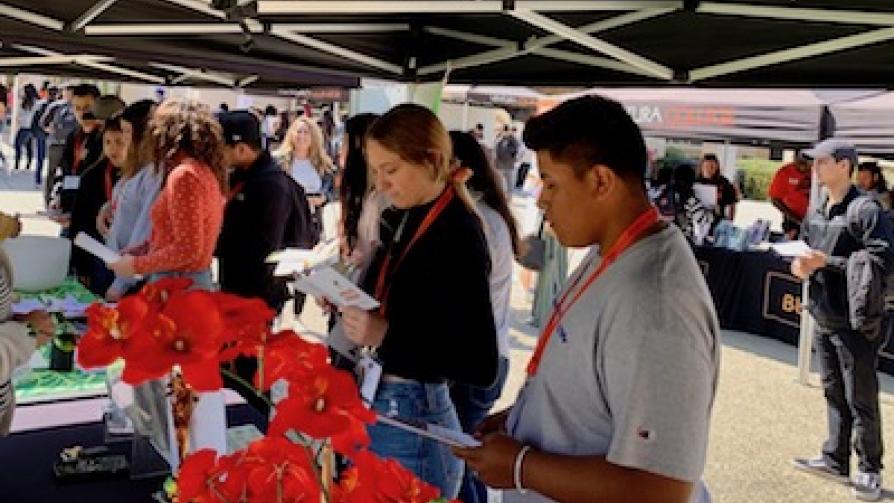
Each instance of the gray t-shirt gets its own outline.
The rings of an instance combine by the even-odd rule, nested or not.
[[[557,454],[605,456],[610,463],[692,482],[700,481],[705,463],[711,409],[716,387],[720,356],[719,327],[711,296],[689,246],[677,227],[669,227],[634,244],[586,291],[563,318],[564,340],[557,330],[544,353],[538,373],[526,382],[507,421],[507,430],[516,439],[539,450]],[[599,264],[599,256],[593,251],[570,278],[568,285],[582,275],[585,279]],[[525,495],[506,490],[505,503],[551,501],[531,491]]]

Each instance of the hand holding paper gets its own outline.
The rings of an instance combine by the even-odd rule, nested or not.
[[[802,240],[795,240],[797,241],[792,241],[780,243],[775,243],[771,245],[771,249],[777,254],[783,257],[799,257],[808,255],[811,251],[811,247]]]

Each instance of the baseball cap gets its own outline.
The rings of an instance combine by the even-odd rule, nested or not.
[[[118,97],[113,95],[103,95],[96,100],[93,109],[93,119],[101,121],[105,121],[121,111],[125,108],[125,102]]]
[[[802,151],[802,155],[810,159],[815,159],[826,156],[831,156],[837,161],[845,159],[850,159],[852,167],[856,167],[858,163],[858,158],[856,149],[853,144],[844,140],[834,138],[830,138],[815,144],[813,148]]]
[[[244,110],[223,112],[218,115],[218,119],[222,127],[224,141],[229,145],[234,145],[241,142],[256,147],[260,147],[261,143],[260,128],[260,122],[252,113]]]

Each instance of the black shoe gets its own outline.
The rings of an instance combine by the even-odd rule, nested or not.
[[[843,473],[829,466],[822,457],[809,459],[803,458],[795,458],[791,463],[798,469],[831,480],[847,485],[850,484],[850,478],[847,473]]]

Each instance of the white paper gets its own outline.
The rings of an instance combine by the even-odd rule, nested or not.
[[[35,298],[27,298],[14,303],[11,306],[13,314],[18,315],[24,315],[37,310],[47,310],[47,305]]]
[[[437,441],[446,445],[463,448],[468,447],[478,447],[482,444],[470,435],[431,424],[420,422],[416,424],[412,424],[401,419],[394,418],[381,414],[377,414],[377,420],[383,424],[395,427],[414,434]]]
[[[322,265],[331,265],[338,261],[338,241],[334,239],[320,244],[312,249],[289,248],[271,253],[266,259],[266,263],[277,263],[273,275],[283,277],[305,272]]]
[[[703,205],[707,208],[712,209],[717,206],[717,201],[718,187],[714,185],[698,183],[694,183],[693,186],[693,191],[696,198],[700,200]]]
[[[351,281],[330,266],[316,268],[309,274],[301,279],[312,283],[313,287],[320,292],[330,302],[338,307],[351,306],[366,310],[371,310],[379,307],[379,302],[370,296]],[[301,285],[296,281],[296,289],[301,290]]]
[[[63,190],[78,190],[80,185],[80,176],[69,175],[63,178]]]
[[[799,257],[804,256],[812,249],[802,240],[798,240],[794,241],[790,241],[781,243],[775,243],[771,245],[771,249],[777,254],[784,257]]]
[[[80,231],[76,236],[74,242],[75,245],[99,258],[108,264],[114,263],[121,260],[121,255],[110,249],[92,237]]]

